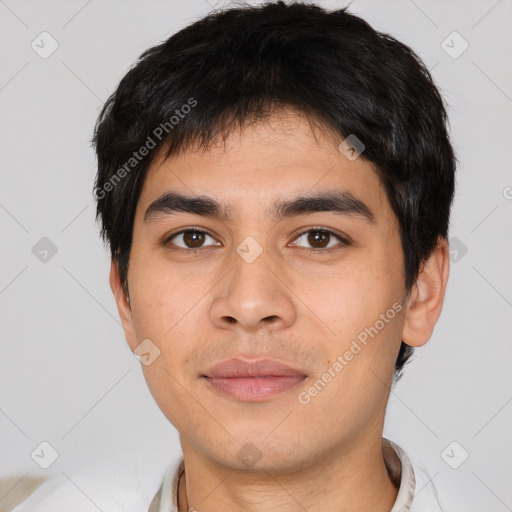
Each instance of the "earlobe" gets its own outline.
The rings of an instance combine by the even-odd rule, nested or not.
[[[417,347],[424,345],[430,338],[441,313],[449,274],[449,251],[448,244],[445,238],[440,237],[437,245],[428,258],[424,262],[417,279],[411,290],[409,297],[406,302],[406,309],[404,327],[401,339],[410,346]]]
[[[127,342],[133,351],[137,345],[137,340],[134,329],[132,313],[130,301],[123,288],[119,273],[117,261],[112,261],[111,265],[109,282],[117,305],[119,316],[121,320]]]

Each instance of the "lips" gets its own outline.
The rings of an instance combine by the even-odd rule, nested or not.
[[[266,400],[276,395],[294,388],[307,377],[304,372],[276,360],[265,359],[255,360],[245,360],[238,358],[233,358],[216,364],[208,370],[204,377],[213,391],[220,394],[239,401],[256,402]]]
[[[259,377],[272,376],[306,376],[303,372],[276,360],[265,359],[253,360],[245,360],[238,358],[227,359],[212,366],[205,376],[211,378]]]

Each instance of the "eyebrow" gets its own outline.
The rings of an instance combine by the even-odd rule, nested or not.
[[[317,212],[332,212],[338,214],[359,217],[371,223],[375,223],[375,216],[371,209],[362,201],[349,192],[342,189],[313,194],[303,195],[285,201],[277,200],[267,212],[272,217],[277,220],[290,217],[309,214]],[[207,196],[199,196],[193,197],[174,192],[166,192],[148,206],[145,213],[144,222],[148,222],[164,215],[170,215],[181,212],[204,216],[228,222],[232,219],[227,205]]]

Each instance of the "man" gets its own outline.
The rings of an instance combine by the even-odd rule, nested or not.
[[[149,511],[327,511],[418,512],[440,510],[436,496],[427,492],[416,494],[418,476],[404,451],[381,436],[390,388],[413,351],[428,341],[441,312],[449,268],[447,237],[456,162],[446,130],[446,114],[442,100],[425,67],[410,49],[343,9],[329,13],[316,5],[270,2],[259,7],[239,7],[206,16],[143,54],[109,99],[97,123],[94,141],[99,161],[95,191],[103,236],[110,246],[112,259],[110,282],[130,349],[140,357],[145,378],[158,406],[180,434],[183,459],[172,464],[143,506]],[[139,510],[133,499],[114,490],[111,510]]]

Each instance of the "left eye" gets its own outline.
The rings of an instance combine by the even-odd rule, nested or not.
[[[168,239],[167,242],[171,242],[178,247],[185,249],[196,249],[200,248],[204,246],[207,238],[208,238],[215,242],[213,238],[204,231],[192,230],[187,230],[175,234]],[[178,243],[176,242],[178,239]]]
[[[303,233],[297,237],[295,242],[298,246],[318,250],[327,249],[337,245],[337,243],[332,243],[335,242],[342,243],[342,245],[346,245],[348,243],[344,239],[332,232],[327,230],[320,230],[311,230]],[[310,246],[302,245],[303,243],[310,244]],[[302,242],[298,244],[297,242]]]

